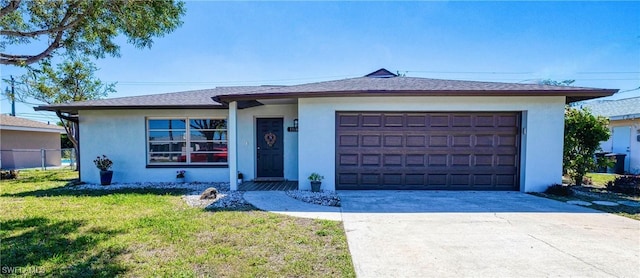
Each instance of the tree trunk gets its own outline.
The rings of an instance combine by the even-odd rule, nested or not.
[[[578,174],[574,175],[574,178],[575,186],[582,186],[583,178],[584,178],[584,174]]]
[[[76,171],[80,171],[80,161],[79,142],[78,138],[79,136],[78,123],[73,122],[65,119],[61,117],[59,117],[67,134],[68,139],[70,140],[74,147],[76,158]]]

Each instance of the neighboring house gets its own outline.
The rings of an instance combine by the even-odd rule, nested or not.
[[[611,136],[609,140],[601,143],[601,148],[606,152],[626,154],[624,168],[625,172],[640,173],[640,97],[635,97],[626,99],[601,101],[584,104],[583,107],[589,108],[593,114],[603,116],[609,118],[610,122]]]
[[[56,125],[51,125],[44,123],[7,115],[0,115],[0,168],[5,169],[15,169],[32,168],[45,166],[48,167],[61,165],[61,133],[64,133],[64,128]]]
[[[188,181],[230,181],[232,190],[237,190],[236,174],[242,172],[245,180],[298,180],[300,189],[309,189],[308,176],[315,171],[324,176],[323,190],[358,189],[410,189],[499,190],[542,191],[550,185],[561,183],[562,169],[564,107],[566,103],[612,95],[616,90],[560,86],[444,80],[396,76],[384,68],[363,77],[290,86],[221,87],[215,89],[129,97],[44,106],[35,109],[75,114],[79,116],[81,145],[82,181],[98,183],[98,170],[91,165],[96,156],[105,154],[114,160],[114,182],[174,181],[176,170],[186,169]]]

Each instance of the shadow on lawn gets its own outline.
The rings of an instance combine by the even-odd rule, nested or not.
[[[62,181],[67,182],[70,184],[74,183],[78,181],[78,177],[70,178],[61,178],[59,172],[55,171],[43,171],[38,175],[24,176],[20,176],[19,178],[11,180],[12,182],[17,183],[32,183],[46,181],[54,182],[58,182]]]
[[[2,268],[35,268],[39,274],[50,276],[73,277],[80,276],[103,277],[111,277],[125,272],[126,268],[114,260],[119,255],[126,252],[122,249],[111,248],[107,250],[94,251],[99,243],[122,232],[103,228],[95,228],[85,231],[81,231],[81,227],[85,225],[84,221],[73,220],[69,221],[56,221],[40,217],[3,221],[1,225],[2,244],[0,248]],[[46,269],[42,265],[54,265],[54,268]]]
[[[37,197],[71,196],[81,196],[96,197],[114,194],[140,194],[163,195],[170,195],[174,196],[183,195],[190,190],[189,189],[177,188],[164,188],[160,189],[150,188],[126,188],[110,190],[111,189],[73,189],[71,183],[69,185],[53,188],[13,193],[3,193],[0,197],[26,197],[30,196]]]

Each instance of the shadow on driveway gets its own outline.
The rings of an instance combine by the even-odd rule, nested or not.
[[[338,191],[341,201],[343,213],[460,213],[513,212],[551,213],[604,213],[599,211],[527,194],[521,192],[499,191],[396,191],[381,191],[374,190],[370,191]]]

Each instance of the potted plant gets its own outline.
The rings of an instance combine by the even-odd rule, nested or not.
[[[243,174],[240,172],[238,172],[237,180],[237,184],[242,184],[243,182]]]
[[[177,173],[176,177],[176,181],[179,183],[184,183],[185,181],[185,175],[186,171],[184,170],[178,170]]]
[[[109,169],[112,167],[113,163],[106,155],[102,155],[102,157],[98,156],[94,161],[94,162],[96,166],[100,171],[100,175],[101,185],[110,185],[112,180],[113,173],[114,172]]]
[[[314,172],[308,178],[311,183],[311,186],[312,192],[318,192],[320,191],[322,179],[324,179],[324,177],[319,174]]]

